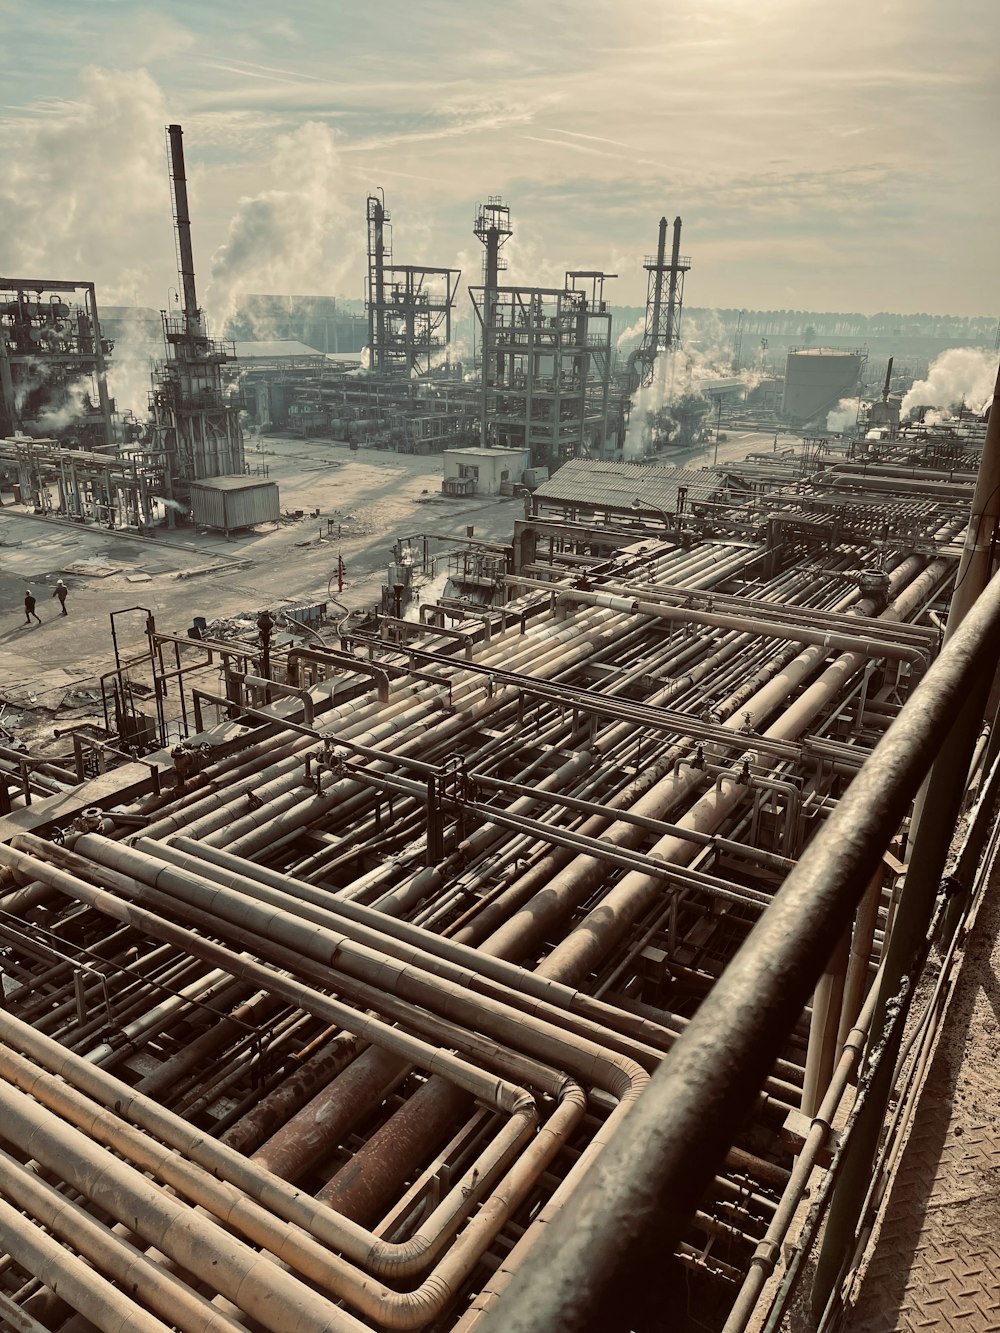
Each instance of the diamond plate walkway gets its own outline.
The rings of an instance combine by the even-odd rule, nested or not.
[[[968,1333],[1000,1332],[1000,941],[1000,866],[997,862],[966,948],[955,990],[944,1019],[910,1135],[892,1185],[882,1226],[855,1304],[841,1325],[845,1333],[914,1333],[938,1329]]]

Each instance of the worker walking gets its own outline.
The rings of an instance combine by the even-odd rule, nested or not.
[[[63,581],[59,579],[53,593],[53,597],[58,597],[61,608],[61,613],[64,617],[68,614],[66,610],[66,602],[68,590]]]
[[[42,623],[40,618],[36,613],[35,609],[36,605],[36,600],[32,592],[29,589],[24,596],[25,623],[30,625],[32,617],[38,624]]]

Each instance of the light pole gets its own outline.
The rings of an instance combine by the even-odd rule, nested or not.
[[[716,395],[717,416],[715,442],[713,461],[713,467],[717,465],[719,439],[721,420],[722,394]]]

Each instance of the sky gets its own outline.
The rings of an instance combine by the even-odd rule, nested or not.
[[[102,303],[166,306],[177,283],[164,143],[167,122],[183,124],[200,300],[216,330],[244,291],[363,296],[366,195],[381,186],[392,217],[395,261],[460,266],[467,281],[479,282],[482,248],[471,232],[476,203],[498,193],[510,203],[514,234],[505,251],[512,283],[560,285],[566,268],[602,269],[619,275],[606,289],[613,304],[638,305],[646,299],[642,257],[655,249],[659,216],[683,216],[683,251],[692,257],[685,301],[705,307],[988,315],[1000,312],[1000,270],[996,262],[1000,85],[995,77],[1000,0],[507,0],[283,1],[0,0],[0,275],[95,280]]]

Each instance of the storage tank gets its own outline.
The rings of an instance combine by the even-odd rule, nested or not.
[[[804,424],[822,416],[825,425],[826,414],[835,407],[842,398],[856,397],[863,357],[860,352],[817,348],[790,351],[787,356],[782,413],[791,423]]]

